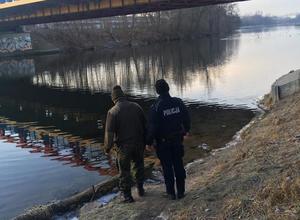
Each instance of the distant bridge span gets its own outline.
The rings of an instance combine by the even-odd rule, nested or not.
[[[96,18],[141,13],[175,9],[196,7],[210,5],[229,3],[241,1],[246,1],[244,0],[23,0],[7,1],[3,4],[3,0],[0,3],[0,31],[24,25],[40,24],[45,23]]]

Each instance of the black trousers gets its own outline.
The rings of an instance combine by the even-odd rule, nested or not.
[[[157,145],[157,155],[160,160],[162,166],[165,182],[167,194],[175,194],[175,179],[176,181],[176,186],[178,195],[179,194],[183,194],[185,191],[185,183],[186,173],[183,165],[184,147],[181,143],[164,142]]]

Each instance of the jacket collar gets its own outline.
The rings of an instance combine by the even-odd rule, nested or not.
[[[170,94],[168,93],[163,93],[165,94],[161,94],[159,97],[159,99],[166,99],[171,98]]]
[[[115,105],[121,103],[128,100],[127,99],[126,97],[121,97],[119,98],[115,101]]]

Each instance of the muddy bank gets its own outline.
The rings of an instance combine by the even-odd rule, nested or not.
[[[79,207],[80,207],[85,203],[90,202],[115,190],[118,185],[119,180],[118,176],[114,176],[106,181],[102,182],[87,189],[81,192],[63,200],[50,203],[46,205],[42,205],[33,207],[29,209],[24,213],[14,218],[16,220],[45,220],[52,219],[56,215],[62,214],[74,210]],[[145,167],[145,175],[148,179],[152,174],[153,167],[154,163],[147,161]]]
[[[144,199],[134,195],[137,201],[133,204],[119,204],[118,198],[105,207],[86,209],[80,210],[80,219],[202,219],[250,219],[254,218],[261,219],[297,219],[300,214],[299,204],[300,200],[300,158],[299,154],[300,140],[300,94],[297,93],[271,106],[269,112],[262,116],[257,118],[255,122],[241,134],[241,138],[236,145],[226,150],[213,152],[209,157],[193,163],[187,167],[188,174],[187,183],[187,194],[184,199],[177,201],[170,201],[163,197],[164,185],[146,186],[147,195]]]

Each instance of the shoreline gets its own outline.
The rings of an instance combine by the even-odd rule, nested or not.
[[[300,189],[299,159],[298,151],[300,142],[299,125],[300,119],[299,110],[300,104],[299,99],[300,95],[299,91],[271,105],[270,110],[254,119],[240,134],[242,138],[234,146],[214,152],[209,156],[201,160],[196,161],[188,165],[187,193],[184,199],[176,201],[171,201],[161,196],[165,188],[161,185],[148,185],[145,192],[149,192],[145,198],[139,198],[135,195],[136,203],[128,205],[120,204],[117,198],[105,207],[88,206],[79,210],[79,218],[84,220],[93,219],[190,219],[197,217],[203,219],[247,219],[251,218],[264,219],[296,219],[300,215],[300,210],[297,205],[300,200],[299,188]],[[263,101],[265,105],[269,103],[268,96]]]
[[[90,187],[83,191],[59,201],[53,203],[49,203],[45,205],[35,206],[27,210],[22,214],[13,218],[14,220],[51,219],[55,216],[60,216],[67,213],[77,210],[83,207],[87,204],[102,196],[109,194],[114,193],[116,188],[118,184],[118,175],[111,178],[94,186]],[[232,140],[225,144],[225,147],[211,149],[202,157],[186,164],[185,167],[188,173],[189,168],[197,164],[202,163],[206,159],[210,157],[215,155],[215,153],[229,149],[237,145],[241,139],[241,135],[250,127],[257,122],[258,118],[264,113],[259,114],[254,116],[252,120],[238,131],[236,133],[232,138]],[[152,175],[152,171],[159,171],[159,167],[157,166],[157,162],[159,162],[157,158],[145,157],[146,176],[151,180]]]
[[[33,50],[21,52],[10,53],[4,54],[0,54],[0,59],[11,58],[25,58],[35,56],[41,56],[46,55],[59,54],[64,52],[60,49],[56,48],[52,49],[46,50]]]
[[[18,51],[11,53],[0,53],[0,59],[23,58],[34,56],[39,56],[57,54],[64,54],[69,55],[75,52],[78,53],[91,51],[105,53],[113,53],[116,51],[126,49],[133,49],[140,48],[148,46],[153,46],[161,44],[166,44],[174,42],[178,42],[178,43],[187,41],[192,40],[198,40],[210,38],[214,39],[217,38],[221,39],[224,37],[229,36],[235,33],[239,29],[234,29],[231,33],[215,34],[202,34],[201,36],[189,38],[176,38],[162,39],[149,42],[145,42],[138,40],[134,42],[125,43],[119,42],[113,43],[107,42],[103,44],[110,46],[95,45],[84,47],[80,47],[76,48],[72,46],[66,47],[58,47],[53,45],[55,44],[50,43],[52,46],[46,49],[33,49],[25,51]]]
[[[292,189],[298,190],[300,176],[288,168],[277,169],[280,167],[289,167],[288,163],[296,166],[297,156],[296,152],[299,147],[300,135],[296,133],[298,130],[295,125],[299,125],[300,117],[297,113],[300,105],[297,101],[300,96],[299,91],[270,104],[270,95],[266,95],[260,103],[266,106],[267,110],[258,115],[248,124],[237,133],[235,137],[225,148],[213,151],[209,156],[191,163],[187,165],[188,178],[187,183],[189,189],[186,196],[183,200],[172,202],[161,197],[164,190],[162,186],[148,186],[146,190],[151,198],[137,198],[136,204],[128,205],[120,204],[118,199],[113,200],[107,207],[87,207],[79,209],[79,219],[145,219],[145,217],[169,219],[190,219],[195,217],[224,219],[242,219],[252,217],[262,218],[267,217],[280,218],[288,215],[287,219],[296,219],[297,213],[300,214],[300,210],[293,208],[292,203],[300,200],[300,192],[295,191],[291,200],[290,195]],[[272,165],[265,162],[270,155],[275,163],[280,163]],[[269,193],[266,198],[260,199],[261,194],[267,188]],[[276,181],[283,181],[280,190],[275,187]],[[286,126],[294,129],[290,132],[281,132]],[[285,203],[274,199],[279,194],[284,199]],[[256,202],[267,211],[260,213],[260,207],[256,207]],[[254,199],[246,200],[247,204],[246,208],[244,202],[247,195]],[[123,211],[123,216],[117,213]],[[284,188],[287,184],[291,188]],[[289,138],[289,133],[294,138]],[[155,203],[160,203],[160,208]],[[282,112],[288,113],[282,116]],[[274,151],[274,147],[280,149]],[[287,159],[285,155],[290,155]],[[270,210],[280,210],[274,212]],[[131,217],[134,212],[135,217]]]
[[[113,190],[117,185],[117,181],[118,177],[116,176],[110,180],[101,184],[97,185],[97,190],[90,188],[76,195],[61,201],[59,201],[54,204],[49,204],[45,206],[40,206],[36,208],[31,209],[22,215],[15,218],[16,219],[33,219],[37,216],[36,220],[42,216],[48,219],[52,218],[55,215],[63,214],[67,211],[77,210],[81,210],[82,205],[87,204],[97,197],[102,196],[108,193],[113,192]],[[187,173],[193,173],[195,168],[197,169],[204,164],[209,163],[211,159],[219,158],[223,154],[228,154],[232,151],[237,150],[238,146],[245,144],[245,138],[254,130],[261,124],[264,118],[268,117],[268,115],[272,113],[272,106],[270,110],[262,111],[257,115],[246,125],[239,131],[235,134],[231,141],[227,143],[225,147],[213,150],[205,157],[192,162],[186,165]],[[260,102],[260,104],[269,105],[270,101],[270,94],[264,97]],[[109,189],[102,191],[101,192],[102,184],[106,185],[108,181],[112,181],[112,184]],[[93,210],[85,209],[85,213],[93,212]],[[153,164],[152,162],[151,169],[152,171]],[[74,197],[77,198],[74,203]],[[97,210],[98,210],[103,209],[98,207]],[[150,189],[154,187],[150,185]],[[262,107],[263,110],[267,108]],[[97,194],[99,190],[101,193]],[[250,138],[256,138],[254,137],[247,137]],[[272,105],[276,105],[276,103]]]

